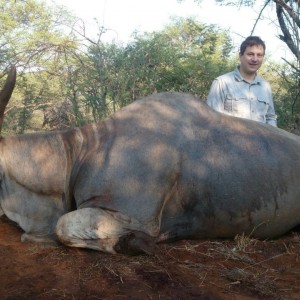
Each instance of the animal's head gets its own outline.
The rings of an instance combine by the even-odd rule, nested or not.
[[[12,66],[10,70],[5,83],[4,86],[0,92],[0,135],[1,133],[1,132],[4,116],[5,109],[11,96],[15,86],[16,80],[16,67],[14,66]]]

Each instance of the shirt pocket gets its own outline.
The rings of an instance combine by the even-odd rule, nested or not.
[[[225,100],[224,103],[224,110],[233,114],[242,115],[249,114],[250,108],[250,104],[248,99],[244,97],[233,97],[229,95],[227,95]]]
[[[261,98],[256,98],[254,102],[254,107],[256,113],[257,111],[257,115],[265,116],[267,114],[269,107],[269,101],[267,100],[265,100]]]

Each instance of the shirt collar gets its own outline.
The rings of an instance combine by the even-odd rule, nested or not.
[[[240,73],[239,68],[239,66],[237,66],[233,72],[234,72],[234,77],[236,80],[240,82],[240,81],[244,81],[248,83],[249,83],[248,81],[244,80],[244,79]],[[257,73],[252,83],[250,84],[260,84],[261,82],[261,78]]]

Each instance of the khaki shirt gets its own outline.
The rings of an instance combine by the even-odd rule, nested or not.
[[[225,114],[248,119],[265,123],[275,126],[277,126],[276,117],[273,101],[271,88],[268,82],[258,75],[256,75],[254,81],[250,83],[243,79],[237,67],[234,71],[227,73],[216,78],[213,82],[207,99],[207,104],[215,110]]]

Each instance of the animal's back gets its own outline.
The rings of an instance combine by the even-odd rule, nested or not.
[[[194,117],[192,127],[194,140],[188,143],[189,147],[183,149],[180,177],[176,183],[176,190],[172,199],[165,208],[162,220],[161,239],[189,237],[231,237],[238,233],[254,231],[252,235],[265,238],[280,235],[300,223],[300,191],[299,187],[300,177],[300,138],[275,127],[247,120],[229,117],[213,111],[205,106],[205,116],[201,115],[204,110],[201,104],[199,115],[199,121]]]
[[[270,233],[282,231],[300,221],[298,216],[289,217],[299,211],[299,200],[298,183],[300,178],[298,153],[300,149],[299,139],[276,128],[246,120],[229,117],[213,111],[198,99],[190,95],[174,93],[164,93],[150,96],[121,110],[105,121],[110,140],[109,147],[101,146],[90,161],[91,170],[83,170],[82,174],[92,174],[93,181],[88,186],[88,180],[84,176],[76,185],[78,206],[92,199],[99,206],[117,210],[142,222],[150,233],[157,233],[162,222],[161,233],[172,231],[168,236],[185,235],[205,237],[216,236],[231,236],[238,230],[250,231],[261,222],[269,222]],[[272,229],[279,226],[283,229]],[[105,148],[105,153],[99,154]]]

